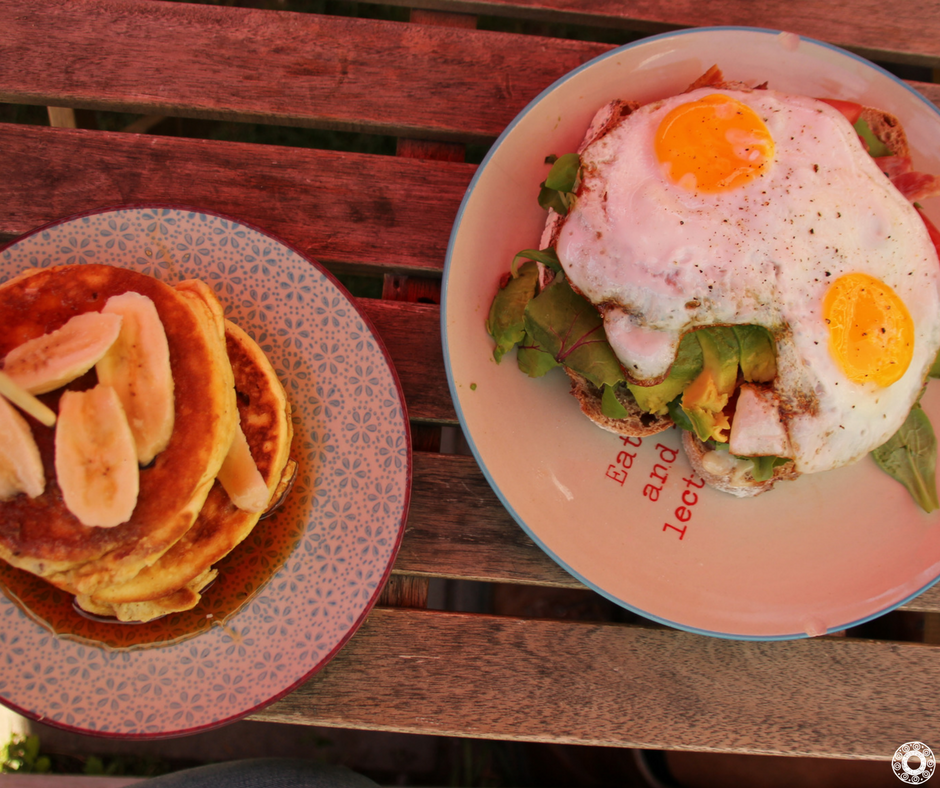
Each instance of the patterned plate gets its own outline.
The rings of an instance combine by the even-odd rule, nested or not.
[[[327,663],[364,620],[389,575],[403,532],[411,485],[410,432],[399,382],[384,348],[345,290],[323,269],[264,232],[223,216],[181,208],[147,206],[94,212],[45,226],[0,251],[0,284],[27,267],[94,262],[128,267],[171,283],[197,277],[211,285],[230,318],[249,332],[267,353],[293,402],[295,431],[292,454],[300,466],[291,493],[277,514],[260,522],[250,537],[226,559],[218,580],[193,612],[142,625],[101,624],[76,615],[66,595],[5,564],[0,584],[30,602],[28,611],[0,594],[0,701],[26,716],[79,732],[134,738],[187,734],[233,721],[281,697]]]

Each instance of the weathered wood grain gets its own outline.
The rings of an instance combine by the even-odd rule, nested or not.
[[[0,124],[0,234],[19,235],[48,221],[100,207],[149,202],[196,206],[241,218],[281,237],[301,252],[327,264],[361,266],[378,271],[441,274],[452,222],[476,166],[465,163],[237,143]]]
[[[435,305],[385,301],[374,299],[358,299],[357,303],[376,328],[388,351],[401,382],[410,419],[414,421],[457,424],[457,415],[447,386],[440,335],[440,309]]]
[[[922,689],[940,683],[940,647],[834,638],[770,643],[725,641],[671,630],[384,609],[375,609],[356,635],[321,673],[280,701],[253,716],[258,719],[305,724],[490,738],[636,747],[877,759],[889,759],[900,742],[933,735],[940,729],[940,710],[931,691],[902,693],[912,680]]]
[[[901,606],[899,609],[918,612],[929,612],[933,613],[940,612],[940,585],[935,585],[915,598]]]
[[[412,495],[405,536],[393,571],[402,573],[473,580],[526,583],[575,588],[584,587],[556,563],[531,540],[502,505],[472,457],[415,452],[414,456]]]
[[[533,542],[502,505],[472,457],[415,452],[413,462],[413,480],[411,504],[404,537],[393,571],[399,574],[583,589],[582,584],[558,565]],[[940,612],[940,584],[900,607],[906,611]]]
[[[933,66],[940,66],[940,16],[933,0],[915,0],[902,3],[888,4],[874,0],[794,0],[771,3],[748,0],[722,0],[718,2],[698,2],[694,0],[642,0],[626,3],[616,0],[391,0],[391,4],[474,14],[503,16],[656,33],[688,27],[735,25],[779,29],[830,42],[875,60]],[[366,0],[370,2],[387,2],[383,0]]]
[[[494,138],[533,97],[563,74],[610,48],[605,44],[489,33],[452,27],[143,0],[25,0],[0,4],[0,101],[329,128],[425,138],[481,141]]]

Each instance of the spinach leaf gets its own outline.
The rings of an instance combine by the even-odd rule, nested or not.
[[[529,336],[525,335],[521,341],[517,353],[517,362],[520,370],[531,377],[541,377],[552,369],[560,365],[553,355],[543,349]]]
[[[592,304],[573,291],[564,276],[559,276],[529,302],[525,310],[525,333],[543,350],[549,353],[559,362],[584,376],[595,386],[613,385],[624,380],[620,364],[607,340],[600,315]]]
[[[493,354],[496,361],[500,362],[503,355],[513,348],[515,344],[521,341],[524,335],[524,315],[526,306],[535,294],[538,277],[538,268],[535,262],[526,262],[520,268],[499,290],[492,303],[486,323],[486,329],[496,343]]]
[[[935,478],[937,453],[937,441],[928,417],[918,403],[913,407],[906,420],[897,433],[884,444],[872,452],[875,462],[890,475],[905,486],[920,506],[928,513],[940,508],[937,495]]]
[[[574,192],[580,167],[580,156],[576,153],[569,153],[555,159],[548,176],[540,185],[540,192],[538,198],[539,205],[544,209],[552,209],[560,215],[565,216],[574,198]],[[551,161],[551,157],[545,161]]]
[[[521,251],[514,256],[511,266],[511,272],[513,276],[517,276],[517,262],[521,259],[533,260],[541,263],[556,273],[560,272],[562,268],[556,252],[554,248],[550,247],[544,250],[537,250],[529,249]]]

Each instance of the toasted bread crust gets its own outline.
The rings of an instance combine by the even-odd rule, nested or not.
[[[864,107],[860,117],[867,122],[875,136],[889,148],[894,156],[910,157],[910,148],[902,126],[898,118],[884,111],[868,107]]]
[[[683,431],[682,438],[682,446],[695,472],[711,487],[738,497],[752,497],[771,490],[777,481],[791,480],[800,476],[792,461],[775,468],[773,477],[765,481],[755,481],[749,469],[739,472],[735,470],[724,473],[717,473],[710,469],[708,462],[704,459],[712,450],[691,432]]]
[[[581,375],[566,368],[565,370],[571,381],[571,392],[578,400],[583,413],[601,428],[616,434],[634,437],[644,437],[661,432],[674,425],[670,416],[658,416],[642,411],[628,392],[616,391],[618,400],[627,410],[629,415],[621,420],[606,416],[602,409],[602,392]]]

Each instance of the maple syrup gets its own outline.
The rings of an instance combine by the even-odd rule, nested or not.
[[[93,646],[123,650],[157,647],[186,640],[217,626],[225,626],[226,621],[248,603],[286,561],[298,543],[306,525],[305,518],[291,513],[291,506],[285,506],[260,520],[243,542],[216,564],[218,576],[193,610],[167,615],[149,622],[121,622],[116,619],[90,615],[73,604],[73,596],[53,586],[41,578],[0,561],[0,588],[30,618],[60,637]]]

